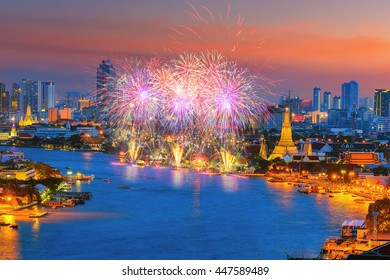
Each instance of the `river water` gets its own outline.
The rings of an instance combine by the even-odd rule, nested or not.
[[[286,255],[313,257],[317,256],[326,238],[339,235],[342,222],[346,219],[364,219],[369,204],[354,203],[356,198],[348,194],[337,194],[333,197],[319,194],[301,195],[292,184],[280,183],[270,183],[264,178],[245,178],[229,175],[212,175],[170,168],[147,167],[143,168],[119,163],[115,155],[91,152],[78,152],[24,148],[1,147],[0,150],[23,150],[26,158],[47,163],[65,173],[67,167],[87,175],[95,174],[95,179],[88,183],[77,183],[72,187],[78,191],[91,191],[94,197],[83,205],[58,209],[45,208],[50,214],[38,219],[23,217],[2,217],[6,219],[15,218],[20,228],[0,227],[0,259],[25,260],[196,260],[249,260],[256,259],[279,260],[286,259]],[[107,183],[104,178],[111,178]]]

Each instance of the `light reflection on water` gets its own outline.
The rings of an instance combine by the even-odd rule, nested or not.
[[[50,214],[40,219],[31,219],[27,217],[15,217],[21,227],[17,231],[7,227],[0,229],[0,259],[257,259],[259,256],[264,259],[284,259],[286,251],[292,254],[309,256],[317,254],[326,238],[337,235],[344,219],[364,219],[368,205],[356,203],[351,195],[337,194],[333,196],[315,194],[305,195],[297,192],[296,187],[282,183],[269,183],[263,178],[243,178],[227,175],[215,175],[194,173],[188,170],[157,167],[142,168],[116,162],[115,155],[96,153],[76,153],[60,151],[45,151],[24,149],[26,157],[48,163],[64,172],[67,166],[71,166],[73,170],[77,170],[81,161],[85,162],[84,168],[79,171],[89,174],[95,174],[95,179],[89,184],[83,183],[72,185],[75,190],[93,192],[93,198],[84,204],[69,208],[46,209]],[[120,184],[132,188],[119,188]],[[109,183],[102,180],[110,177]]]
[[[19,245],[20,241],[20,237],[19,230],[12,228],[8,226],[0,226],[0,259],[14,260],[22,258],[21,257],[20,249]],[[15,218],[12,216],[4,215],[2,220],[6,223],[15,223]]]

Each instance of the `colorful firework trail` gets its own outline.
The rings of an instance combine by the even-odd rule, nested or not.
[[[168,60],[151,68],[149,63],[142,64],[139,60],[125,61],[124,72],[120,74],[117,83],[117,92],[112,95],[106,115],[115,122],[120,131],[131,128],[137,134],[146,131],[155,131],[162,128],[163,132],[175,134],[185,132],[192,134],[204,135],[209,131],[216,131],[221,134],[232,131],[237,133],[253,127],[260,123],[266,105],[260,93],[256,91],[256,78],[251,75],[248,70],[238,67],[236,63],[229,61],[217,52],[210,52],[204,55],[198,55],[191,53],[185,53],[177,58]]]

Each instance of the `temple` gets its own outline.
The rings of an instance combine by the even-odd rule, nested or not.
[[[289,109],[286,107],[281,131],[281,135],[280,140],[267,160],[271,160],[279,157],[283,159],[287,156],[288,156],[291,160],[293,155],[298,154],[298,151],[292,139],[292,130],[291,126]]]
[[[266,160],[267,160],[267,146],[265,138],[262,137],[260,140],[261,144],[260,145],[260,151],[259,153],[260,157]]]
[[[30,125],[34,123],[38,123],[37,119],[34,119],[31,114],[31,109],[30,105],[28,105],[26,110],[26,114],[24,120],[22,116],[20,117],[19,126],[26,126]]]

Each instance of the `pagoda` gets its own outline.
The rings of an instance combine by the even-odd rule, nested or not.
[[[24,120],[22,116],[20,117],[19,126],[26,126],[30,125],[34,123],[38,123],[37,119],[34,119],[31,114],[31,107],[32,106],[28,105],[26,110],[26,114]]]
[[[267,160],[267,146],[265,138],[262,137],[260,140],[261,144],[260,145],[260,151],[259,153],[260,157],[266,160]]]
[[[290,115],[288,107],[286,107],[281,132],[281,136],[279,141],[277,145],[274,149],[272,153],[267,160],[271,160],[279,157],[279,158],[283,159],[286,155],[292,157],[292,155],[297,154],[298,154],[298,151],[292,139],[292,130],[291,126]]]

